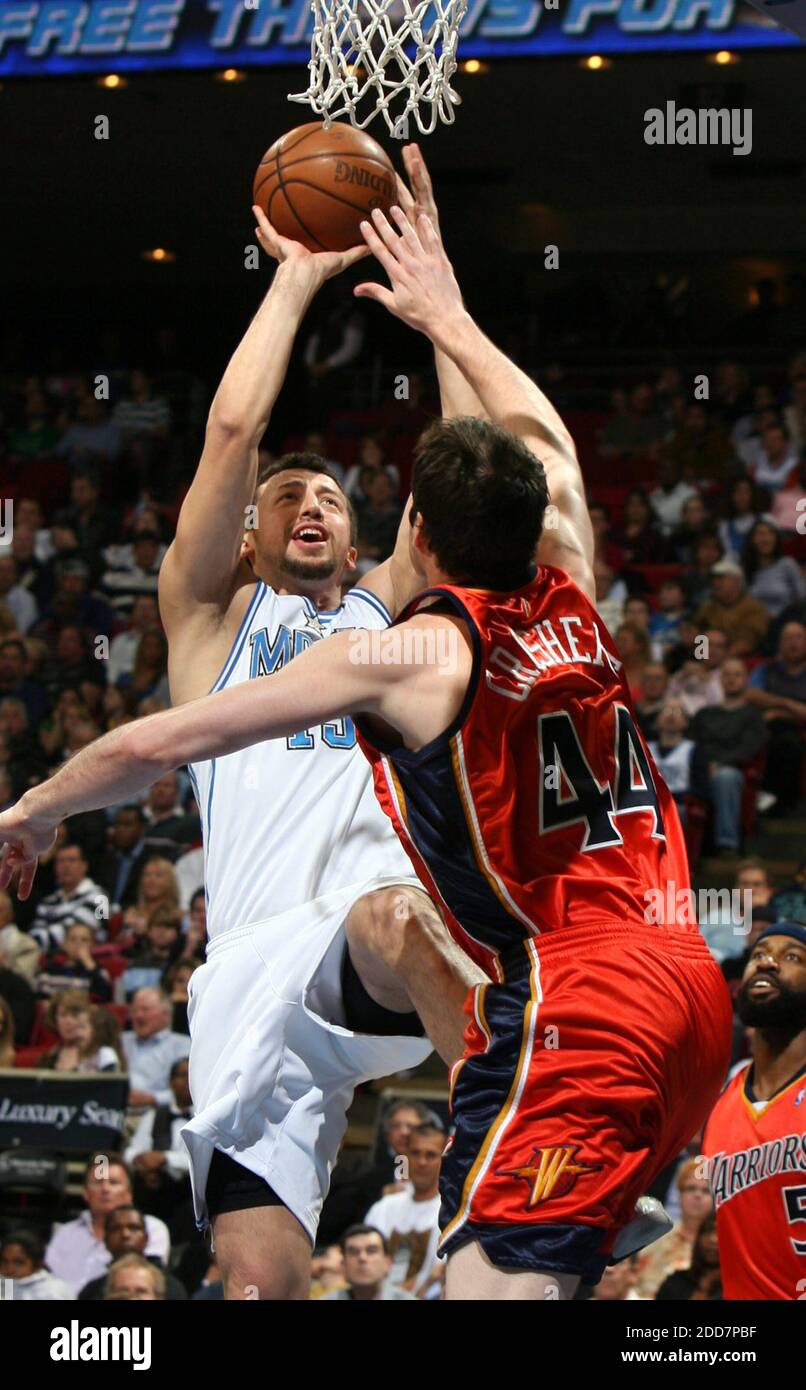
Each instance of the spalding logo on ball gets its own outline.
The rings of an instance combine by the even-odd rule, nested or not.
[[[312,251],[343,251],[361,244],[360,224],[375,207],[387,214],[396,199],[395,173],[389,156],[371,136],[347,124],[333,123],[328,131],[317,121],[294,129],[279,138],[268,150],[257,168],[253,188],[253,202],[261,207],[279,235],[299,241]]]

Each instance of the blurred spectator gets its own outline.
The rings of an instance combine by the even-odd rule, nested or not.
[[[595,560],[603,562],[615,572],[620,571],[623,563],[623,554],[612,538],[612,534],[609,511],[603,504],[592,498],[589,502],[589,512],[593,531]]]
[[[792,443],[792,447],[802,453],[806,444],[806,374],[797,376],[792,382],[790,403],[783,410],[783,418],[785,427]]]
[[[718,851],[733,854],[737,853],[741,842],[741,812],[745,778],[740,764],[757,758],[767,742],[766,730],[759,711],[747,700],[748,674],[746,664],[738,658],[730,658],[723,663],[721,673],[724,695],[720,703],[703,707],[692,720],[691,733],[707,760],[711,799],[714,807],[714,840]]]
[[[17,585],[34,600],[37,606],[37,612],[49,602],[53,586],[53,578],[50,566],[36,556],[36,534],[32,527],[21,525],[15,520],[14,531],[10,546],[0,545],[0,556],[6,556],[10,553],[17,565]]]
[[[44,1267],[45,1246],[40,1236],[33,1231],[25,1229],[13,1229],[0,1240],[0,1280],[12,1280],[12,1286],[10,1296],[12,1301],[69,1301],[75,1299],[75,1294],[63,1281],[58,1279]]]
[[[624,622],[614,632],[614,641],[623,665],[623,673],[629,687],[631,696],[634,702],[640,701],[643,696],[642,684],[644,672],[650,658],[650,647],[648,634],[633,623]]]
[[[767,769],[763,787],[776,799],[776,815],[786,814],[794,807],[799,797],[804,748],[803,736],[806,731],[806,626],[791,621],[782,628],[779,637],[776,657],[753,670],[747,698],[759,708],[768,727],[769,741]]]
[[[345,1174],[337,1164],[323,1210],[319,1228],[320,1238],[325,1245],[340,1238],[345,1228],[361,1220],[368,1207],[383,1195],[397,1191],[406,1180],[408,1146],[414,1129],[421,1123],[435,1121],[432,1112],[422,1102],[414,1100],[399,1100],[391,1103],[385,1110],[381,1119],[382,1142],[379,1156],[356,1174]]]
[[[321,429],[311,429],[305,434],[303,442],[303,451],[318,455],[324,462],[326,467],[336,478],[343,491],[344,485],[345,471],[341,464],[329,456],[328,446],[326,436]],[[264,461],[260,456],[259,461],[259,473],[263,471]],[[269,457],[265,461],[266,465],[273,462],[273,458]]]
[[[47,1249],[46,1264],[56,1276],[66,1282],[76,1295],[92,1280],[104,1275],[111,1261],[110,1254],[105,1242],[105,1225],[109,1212],[122,1206],[131,1206],[132,1199],[129,1173],[121,1153],[99,1153],[92,1154],[86,1166],[83,1193],[86,1208],[77,1218],[56,1228]],[[145,1222],[148,1240],[144,1254],[155,1257],[166,1264],[171,1246],[167,1227],[157,1218],[146,1215]]]
[[[753,480],[747,477],[740,477],[735,480],[730,491],[730,499],[725,509],[725,516],[718,524],[718,534],[727,558],[739,561],[748,535],[752,530],[759,518],[762,509],[760,499]]]
[[[121,1042],[128,1065],[131,1087],[129,1103],[132,1107],[169,1105],[171,1100],[170,1075],[174,1062],[189,1055],[190,1038],[169,1031],[173,1004],[163,992],[153,987],[139,990],[133,999],[130,1012],[132,1029],[122,1034]]]
[[[356,1224],[347,1229],[342,1238],[342,1249],[344,1257],[344,1270],[347,1286],[324,1294],[318,1301],[415,1301],[414,1296],[405,1290],[387,1282],[391,1261],[387,1252],[385,1239],[381,1232],[363,1224]]]
[[[55,1047],[41,1056],[38,1064],[41,1068],[65,1072],[87,1073],[117,1071],[121,1070],[120,1058],[113,1047],[100,1041],[96,1024],[96,1017],[84,990],[64,990],[51,1000],[44,1018],[49,1029],[57,1034],[59,1042]]]
[[[599,453],[602,458],[607,459],[628,456],[644,458],[653,457],[665,432],[665,424],[662,416],[656,409],[652,387],[647,383],[640,383],[633,388],[623,410],[613,416],[607,423],[602,431]]]
[[[161,628],[155,626],[144,631],[139,642],[131,675],[124,674],[119,677],[117,685],[125,694],[132,708],[149,696],[155,696],[167,706],[170,700],[167,675],[167,641]]]
[[[56,634],[52,655],[45,663],[40,676],[49,699],[54,702],[62,691],[69,687],[79,695],[86,712],[96,707],[100,691],[105,684],[105,672],[103,662],[96,659],[93,639],[88,629],[79,624],[65,621]]]
[[[129,713],[126,700],[122,691],[114,685],[109,685],[104,691],[102,697],[102,711],[101,716],[102,732],[109,732],[132,720],[134,716]]]
[[[111,643],[107,668],[107,679],[110,686],[114,685],[122,676],[132,676],[137,650],[141,638],[146,630],[159,626],[159,611],[156,597],[150,594],[140,594],[134,600],[128,619],[129,624],[126,630],[114,637]]]
[[[667,698],[657,718],[657,736],[649,744],[649,750],[678,807],[682,819],[685,823],[685,798],[689,795],[695,795],[706,800],[708,795],[708,774],[707,759],[692,737],[686,737],[688,722],[680,702]]]
[[[391,1265],[387,1278],[390,1284],[404,1288],[415,1294],[422,1292],[432,1277],[439,1238],[439,1179],[445,1133],[431,1122],[425,1122],[414,1129],[410,1137],[407,1151],[409,1188],[383,1197],[370,1208],[365,1217],[366,1224],[384,1234]]]
[[[189,998],[188,991],[189,980],[196,968],[203,962],[201,958],[191,959],[181,957],[168,967],[161,979],[161,986],[168,995],[172,1004],[172,1013],[171,1028],[173,1032],[189,1035],[187,1012]]]
[[[88,863],[84,850],[78,843],[62,845],[55,853],[55,878],[59,888],[41,900],[37,907],[30,933],[39,943],[43,951],[50,952],[63,945],[65,928],[72,921],[82,922],[90,927],[96,941],[106,939],[104,916],[108,905],[102,889],[88,875]]]
[[[702,496],[697,492],[687,498],[683,505],[680,523],[670,537],[670,558],[680,564],[690,564],[694,563],[696,543],[703,533],[713,530],[711,517]]]
[[[204,873],[204,855],[202,847],[198,846],[180,855],[173,866],[179,886],[181,905],[188,910],[191,906],[192,902],[203,883]]]
[[[329,1293],[345,1289],[347,1285],[344,1275],[344,1256],[340,1245],[335,1244],[315,1250],[312,1258],[311,1275],[312,1282],[310,1296],[313,1301]]]
[[[685,603],[682,582],[678,579],[667,579],[660,586],[657,597],[657,609],[650,616],[648,629],[655,653],[658,657],[679,641],[680,625],[685,613]]]
[[[11,896],[5,890],[0,890],[0,967],[18,974],[30,982],[34,980],[38,972],[40,952],[37,944],[27,932],[20,931],[14,922],[14,908]]]
[[[130,1254],[122,1257],[111,1265],[104,1284],[103,1300],[146,1301],[164,1301],[167,1297],[167,1279],[165,1273],[148,1259],[135,1254]]]
[[[700,1174],[701,1163],[697,1158],[690,1158],[681,1164],[675,1177],[675,1183],[680,1195],[681,1217],[672,1230],[639,1255],[636,1291],[642,1298],[653,1299],[664,1280],[675,1271],[690,1268],[695,1239],[703,1221],[714,1209],[707,1178]]]
[[[30,393],[24,407],[24,423],[8,432],[8,452],[11,456],[31,459],[47,457],[52,454],[58,441],[58,430],[52,422],[47,402],[43,393],[38,391]]]
[[[100,1003],[110,1002],[112,998],[112,986],[107,972],[99,966],[92,953],[94,934],[92,928],[81,921],[69,923],[65,928],[63,945],[59,951],[50,954],[43,963],[41,971],[36,980],[36,990],[38,998],[47,999],[66,990],[84,993],[84,998]]]
[[[9,1004],[4,997],[0,994],[0,1069],[9,1069],[15,1066],[15,1020]],[[4,983],[0,979],[0,986]]]
[[[81,1289],[78,1295],[79,1301],[97,1301],[105,1298],[107,1281],[112,1274],[122,1266],[124,1258],[131,1255],[141,1258],[154,1269],[162,1273],[165,1280],[165,1295],[168,1301],[187,1301],[187,1293],[180,1281],[164,1269],[161,1260],[156,1256],[146,1257],[144,1252],[148,1243],[148,1235],[145,1217],[136,1206],[123,1205],[109,1211],[106,1217],[104,1229],[104,1241],[112,1262],[107,1273],[92,1280]]]
[[[683,572],[682,581],[687,609],[695,611],[712,598],[712,581],[713,569],[722,557],[722,548],[716,531],[707,531],[700,535],[694,544],[692,562]]]
[[[775,618],[791,605],[803,601],[806,596],[806,585],[797,562],[790,556],[784,555],[780,537],[776,527],[765,519],[759,519],[748,533],[742,552],[741,561],[748,587],[748,593],[760,602]]]
[[[625,499],[622,523],[613,533],[613,540],[622,552],[625,566],[636,565],[657,564],[664,559],[665,544],[662,535],[654,523],[654,514],[643,488],[632,488]]]
[[[726,910],[718,904],[709,913],[700,915],[699,925],[711,953],[719,963],[741,956],[746,949],[751,929],[753,912],[757,909],[766,910],[772,899],[772,890],[767,869],[762,860],[755,857],[747,857],[736,866],[735,891],[731,896],[730,908]]]
[[[56,697],[54,706],[49,717],[40,724],[39,733],[39,742],[47,757],[53,762],[60,762],[66,758],[69,733],[77,723],[82,723],[88,720],[89,714],[75,686],[65,686]]]
[[[403,510],[396,496],[394,485],[386,472],[375,473],[364,470],[361,475],[361,491],[366,499],[359,515],[359,573],[364,573],[369,568],[389,557],[393,552]]]
[[[56,448],[56,453],[67,458],[72,466],[90,463],[94,465],[107,464],[116,460],[121,450],[121,436],[119,426],[110,418],[106,402],[97,398],[93,390],[86,390],[76,405],[74,421],[66,427]]]
[[[784,425],[780,422],[768,424],[759,440],[751,439],[739,448],[739,455],[756,484],[773,492],[798,483],[800,474],[800,460],[797,448],[793,444]]]
[[[181,1139],[182,1129],[193,1114],[188,1079],[188,1060],[180,1057],[171,1068],[169,1078],[171,1097],[170,1103],[147,1109],[141,1117],[125,1153],[126,1160],[132,1170],[135,1199],[145,1211],[161,1217],[170,1227],[179,1207],[187,1204],[190,1196],[188,1151]]]
[[[98,865],[98,880],[106,892],[113,908],[132,906],[137,900],[141,875],[149,858],[154,856],[156,850],[150,849],[146,835],[147,824],[143,808],[137,803],[120,807],[116,812],[110,833],[110,845]]]
[[[661,456],[656,469],[657,484],[649,494],[648,500],[661,533],[667,539],[681,526],[685,503],[692,497],[700,495],[691,484],[682,480],[678,467],[673,459]]]
[[[358,461],[348,470],[344,484],[344,490],[359,510],[366,504],[369,499],[364,489],[370,479],[385,472],[392,484],[392,496],[397,497],[399,486],[399,474],[397,468],[386,460],[384,451],[377,435],[365,435],[359,447]]]
[[[121,990],[124,997],[129,1000],[137,990],[160,986],[164,973],[178,956],[181,928],[181,912],[163,905],[157,905],[148,915],[145,937],[121,978]]]
[[[15,537],[20,531],[33,530],[35,538],[34,553],[37,561],[44,565],[52,558],[54,552],[49,529],[45,527],[42,509],[38,500],[26,497],[16,499],[14,506],[14,533]],[[3,551],[7,546],[3,545]]]
[[[721,628],[710,628],[704,633],[698,634],[696,652],[686,659],[671,678],[669,685],[669,694],[679,700],[689,719],[706,705],[718,704],[724,696],[721,674],[721,669],[728,654],[728,645],[726,633]]]
[[[599,1283],[594,1286],[591,1296],[591,1301],[639,1301],[646,1296],[637,1291],[636,1282],[638,1275],[638,1257],[634,1255],[621,1260],[617,1263],[606,1268]]]
[[[668,1275],[659,1288],[655,1298],[659,1301],[721,1300],[722,1292],[720,1275],[719,1254],[715,1215],[711,1212],[703,1218],[693,1244],[691,1262],[688,1268],[678,1270]]]
[[[706,406],[700,402],[691,402],[686,409],[681,426],[663,446],[663,453],[679,471],[684,481],[698,483],[709,481],[723,482],[734,451],[729,436],[718,422],[710,417]]]
[[[0,642],[0,706],[8,698],[20,700],[25,708],[31,728],[35,728],[46,713],[48,706],[46,694],[39,682],[29,678],[30,661],[25,644],[20,638],[9,637]]]
[[[136,938],[144,938],[150,915],[156,907],[163,906],[172,911],[179,911],[179,892],[177,880],[171,862],[164,857],[151,855],[144,863],[137,887],[137,899],[135,904],[125,910],[123,917],[123,925],[126,930],[134,932]]]
[[[614,633],[622,621],[627,594],[626,586],[622,578],[616,578],[611,568],[602,560],[596,559],[593,566],[596,588],[596,610],[610,633]]]
[[[70,484],[70,505],[54,514],[53,527],[70,529],[75,537],[79,555],[97,577],[99,558],[104,547],[109,544],[113,534],[113,521],[108,506],[101,502],[99,481],[96,473],[92,469],[84,468],[74,474]]]
[[[768,423],[778,420],[777,399],[775,391],[766,382],[756,386],[752,394],[752,410],[738,419],[731,430],[731,439],[733,446],[737,449],[749,439],[759,437]]]
[[[47,760],[43,750],[32,736],[29,715],[22,699],[7,697],[0,700],[0,734],[6,751],[5,766],[19,794],[44,777],[47,771]]]
[[[25,633],[34,625],[38,617],[38,606],[32,594],[20,586],[18,562],[12,553],[0,554],[0,599],[12,614],[20,632]]]
[[[657,719],[666,700],[669,678],[666,668],[659,662],[649,662],[644,671],[642,699],[636,703],[636,712],[640,729],[648,743],[657,737]]]
[[[112,422],[122,435],[124,444],[128,444],[134,436],[164,437],[167,433],[171,422],[169,406],[163,398],[154,394],[149,376],[141,369],[131,371],[127,393],[113,409]]]
[[[153,782],[148,792],[147,803],[148,835],[170,840],[183,845],[190,845],[201,837],[201,827],[198,815],[186,815],[179,799],[179,780],[176,772],[171,772]]]
[[[717,364],[714,376],[714,405],[719,415],[726,424],[731,426],[751,409],[751,399],[748,376],[744,367],[733,361],[724,361]]]
[[[74,624],[93,637],[99,635],[110,636],[115,622],[114,612],[104,599],[90,589],[90,570],[88,564],[78,556],[58,560],[54,565],[55,586],[50,605],[32,631],[32,635],[42,639],[53,649],[64,625]]]
[[[650,606],[648,600],[641,596],[635,595],[628,598],[625,604],[624,621],[637,627],[648,636],[650,619]]]
[[[156,600],[159,572],[165,550],[157,531],[140,525],[133,532],[131,544],[127,546],[109,546],[104,553],[105,568],[100,581],[101,590],[119,618],[127,618],[131,613],[136,601],[142,594]]]
[[[723,560],[712,567],[713,598],[701,606],[695,615],[695,620],[703,631],[707,628],[719,628],[726,633],[730,655],[751,655],[758,651],[768,628],[770,619],[769,613],[759,601],[746,593],[744,574],[740,566],[731,561]]]
[[[342,277],[338,277],[328,285],[328,294],[320,301],[313,326],[303,346],[303,360],[309,379],[309,409],[318,419],[324,419],[332,407],[346,398],[350,370],[358,361],[364,347],[366,332],[365,318],[352,294],[349,283]]]

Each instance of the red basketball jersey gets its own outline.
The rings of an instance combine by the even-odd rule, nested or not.
[[[464,618],[474,643],[472,673],[462,710],[446,733],[418,752],[384,744],[359,724],[359,737],[374,768],[376,791],[422,878],[442,902],[452,931],[471,956],[498,977],[497,959],[528,937],[568,927],[595,927],[631,921],[696,933],[682,831],[674,801],[653,763],[635,721],[631,698],[612,639],[596,610],[564,571],[541,566],[532,582],[510,594],[444,585],[420,594],[397,621],[435,604]]]
[[[806,1300],[806,1068],[762,1107],[757,1110],[752,1089],[752,1066],[737,1072],[722,1093],[706,1125],[702,1150],[709,1158],[709,1181],[715,1202],[724,1298],[731,1300]]]

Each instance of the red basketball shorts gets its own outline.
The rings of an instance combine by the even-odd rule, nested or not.
[[[505,982],[475,987],[467,998],[466,1053],[453,1069],[452,1113],[456,1131],[446,1150],[442,1174],[442,1252],[449,1253],[466,1241],[477,1240],[497,1267],[571,1273],[595,1284],[601,1277],[619,1230],[631,1219],[637,1199],[701,1128],[718,1096],[729,1065],[732,1009],[724,979],[699,934],[648,927],[643,923],[562,930],[521,945],[504,964]]]

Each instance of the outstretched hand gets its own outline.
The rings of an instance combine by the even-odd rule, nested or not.
[[[21,811],[21,801],[0,815],[0,843],[4,844],[0,857],[0,889],[6,889],[18,872],[17,895],[20,900],[25,900],[29,896],[36,872],[39,856],[51,848],[56,838],[56,826],[35,823]]]
[[[255,231],[260,245],[265,252],[279,263],[291,262],[311,269],[316,274],[320,284],[344,270],[369,254],[367,245],[360,245],[343,252],[311,252],[300,242],[281,236],[272,225],[263,211],[257,204],[252,209],[257,224]]]
[[[418,214],[414,225],[400,206],[392,206],[390,214],[399,231],[399,236],[379,209],[373,210],[372,223],[362,222],[361,228],[366,244],[389,275],[391,289],[375,283],[361,283],[354,291],[356,296],[374,299],[407,324],[434,339],[441,325],[463,308],[460,290],[436,229],[426,213]]]
[[[430,175],[423,156],[418,145],[412,143],[402,148],[403,161],[409,181],[409,185],[398,175],[396,175],[399,202],[414,227],[420,214],[425,214],[431,223],[436,234],[441,239],[439,216]]]

